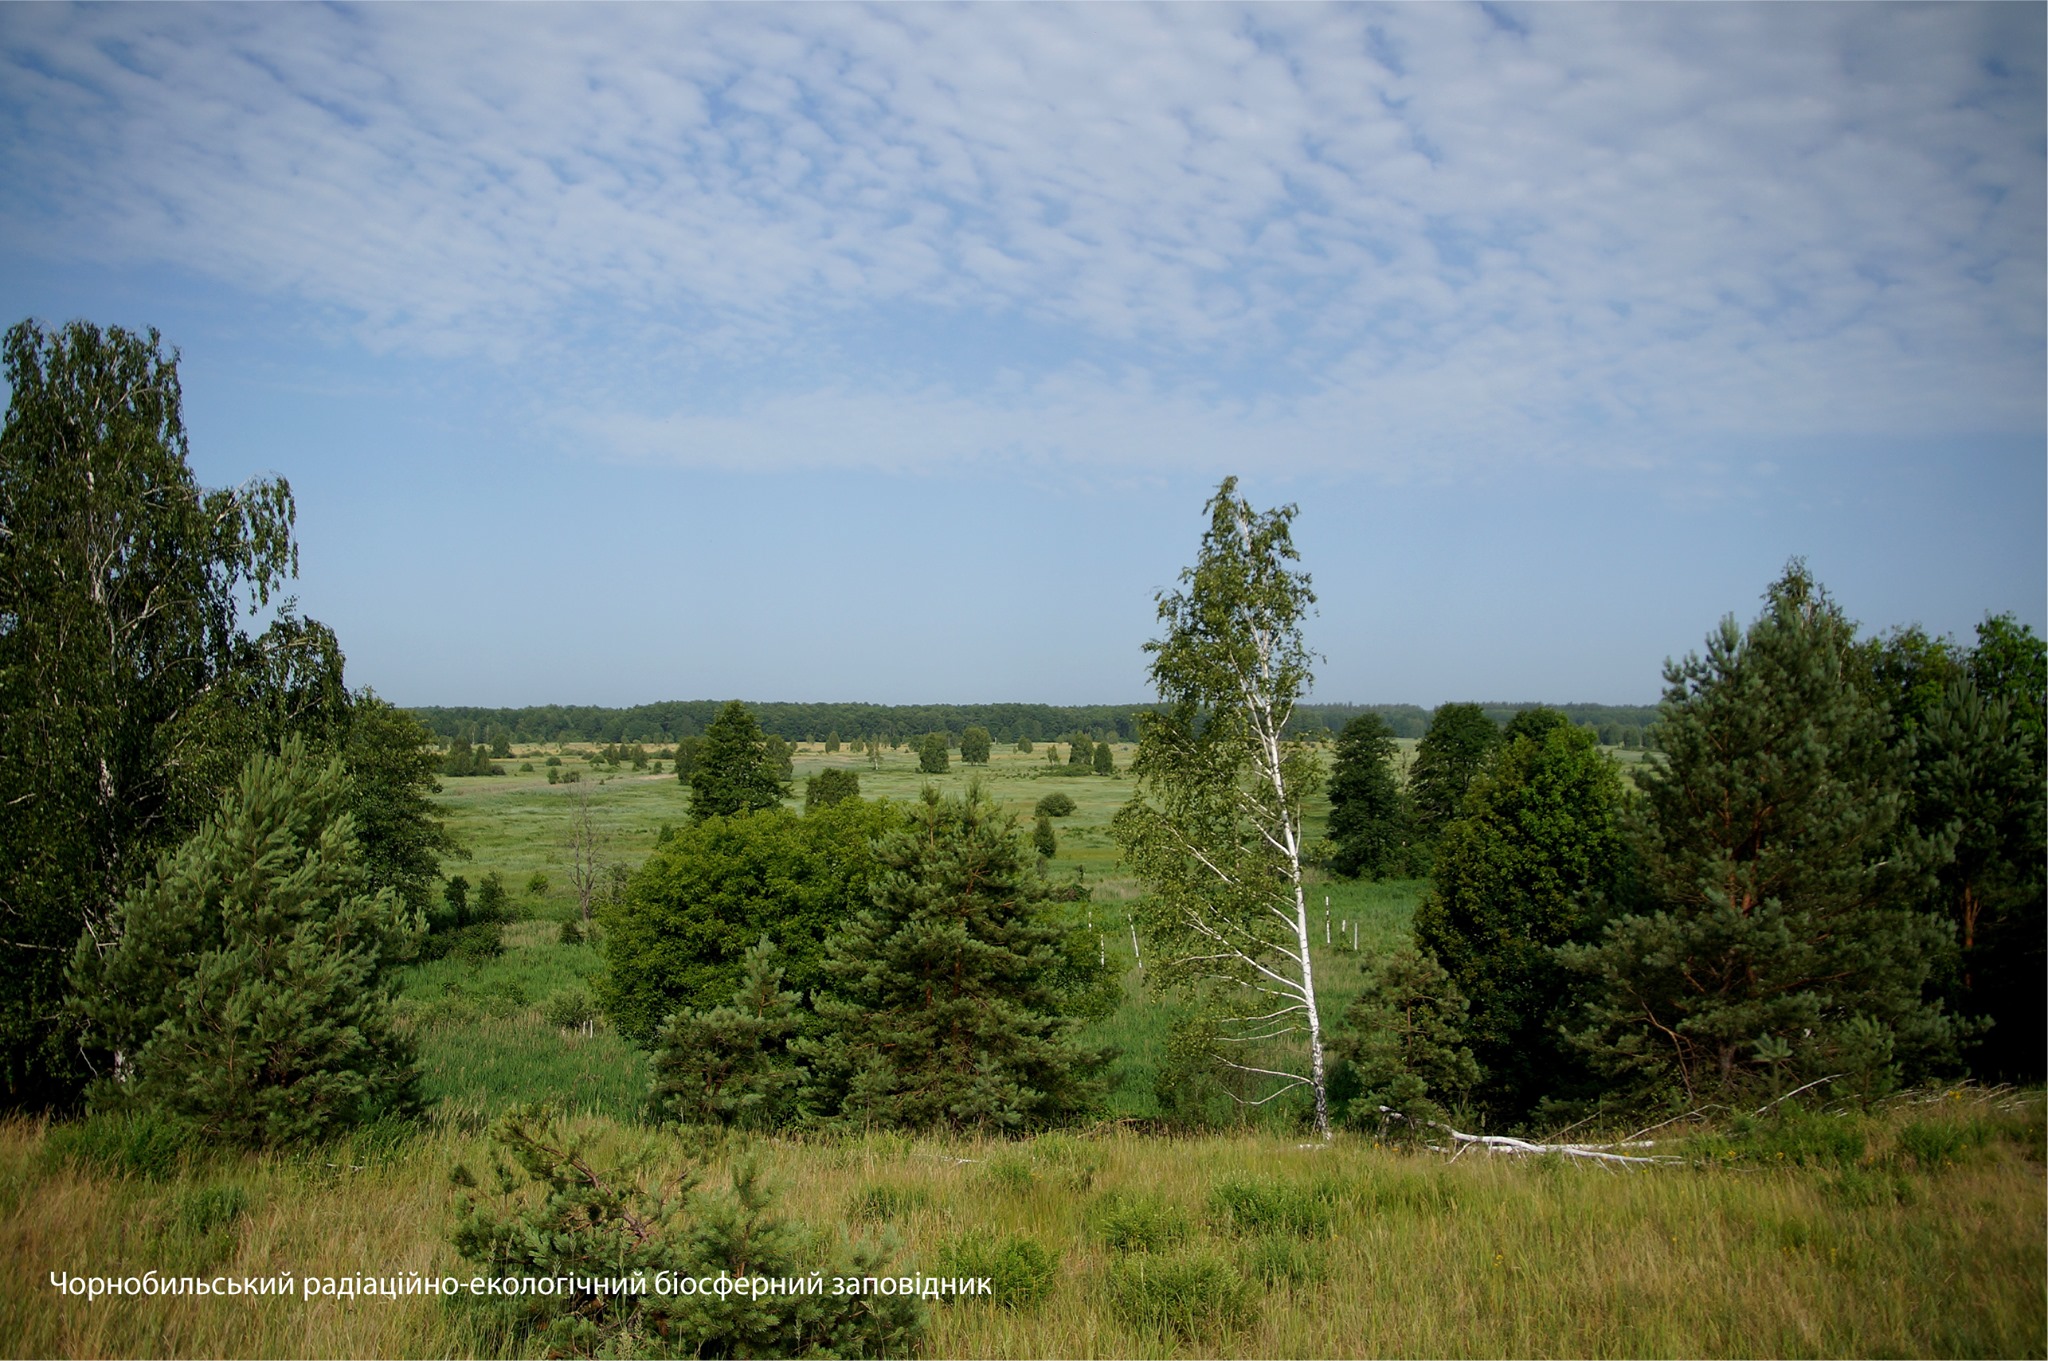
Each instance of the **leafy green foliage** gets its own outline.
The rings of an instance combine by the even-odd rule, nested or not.
[[[665,1018],[678,1010],[703,1010],[722,1004],[739,984],[748,952],[765,933],[780,947],[791,986],[805,992],[822,982],[821,964],[826,936],[868,903],[871,879],[878,868],[871,843],[896,824],[897,815],[886,804],[850,799],[800,817],[779,808],[693,824],[659,847],[630,879],[622,900],[603,911],[605,971],[593,981],[599,1002],[617,1030],[637,1045],[650,1045]]]
[[[967,727],[962,733],[960,741],[961,758],[963,763],[985,765],[989,762],[991,748],[991,738],[987,728],[976,725]]]
[[[2048,843],[2048,752],[2043,739],[2043,707],[2048,701],[2048,664],[2041,639],[2006,616],[1980,624],[1977,647],[1968,653],[1926,646],[1917,666],[1895,660],[1896,634],[1879,653],[1879,677],[1934,674],[1942,682],[1938,688],[1925,681],[1909,686],[1893,716],[1912,750],[1908,820],[1921,839],[1952,848],[1936,872],[1928,908],[1954,924],[1961,944],[1958,974],[1949,998],[1959,1011],[1992,1022],[1972,1052],[1973,1065],[1982,1075],[2035,1080],[2048,1068],[2048,1040],[2037,1020],[2047,1010],[2044,907],[2048,902],[2042,847]]]
[[[254,756],[216,814],[117,908],[107,949],[82,939],[73,960],[74,1003],[94,1047],[115,1056],[111,1071],[91,1089],[95,1109],[155,1108],[187,1121],[206,1139],[245,1145],[286,1144],[413,1105],[417,1076],[409,1046],[392,1029],[388,975],[417,943],[413,920],[390,890],[371,896],[359,861],[342,763],[314,760],[294,741],[280,757]]]
[[[834,767],[822,770],[806,780],[804,807],[807,813],[822,807],[828,807],[846,800],[860,798],[859,776],[852,770]]]
[[[1644,908],[1609,924],[1599,946],[1567,949],[1594,981],[1595,995],[1581,1041],[1612,1077],[1696,1102],[1723,1094],[1843,1074],[1842,1092],[1879,1093],[1905,1071],[1921,1071],[1953,1054],[1956,1028],[1925,990],[1954,956],[1952,928],[1908,906],[1939,851],[1902,834],[1902,770],[1889,741],[1889,716],[1861,680],[1851,624],[1800,563],[1769,588],[1765,611],[1746,632],[1729,619],[1709,639],[1707,653],[1670,666],[1658,738],[1666,758],[1641,777],[1649,816],[1641,834]]]
[[[643,1186],[633,1170],[599,1166],[539,1112],[523,1112],[500,1121],[493,1131],[496,1192],[466,1194],[452,1238],[462,1256],[494,1279],[565,1276],[603,1282],[641,1274],[650,1283],[663,1270],[678,1276],[800,1278],[817,1271],[829,1276],[878,1274],[887,1257],[875,1248],[838,1242],[778,1213],[775,1195],[749,1163],[735,1169],[728,1192],[704,1192],[699,1173],[686,1173],[663,1193]],[[818,1294],[775,1295],[642,1293],[577,1292],[524,1298],[514,1308],[517,1325],[552,1355],[721,1356],[900,1356],[915,1348],[924,1320],[915,1302],[895,1296]],[[475,1180],[458,1170],[457,1182]]]
[[[818,1113],[851,1123],[1006,1130],[1047,1126],[1086,1110],[1096,1098],[1107,1052],[1084,1044],[1075,1035],[1083,1016],[1102,1009],[1114,984],[1097,964],[1094,940],[1072,930],[1026,865],[1015,827],[976,783],[961,798],[943,798],[929,788],[904,827],[879,842],[872,905],[839,928],[828,944],[816,1006],[822,1033],[795,1046],[810,1067],[805,1100]]]
[[[1415,825],[1419,836],[1432,841],[1457,814],[1468,787],[1499,740],[1501,731],[1477,704],[1453,703],[1440,706],[1433,714],[1429,728],[1419,744],[1410,774],[1410,793]]]
[[[942,774],[948,769],[948,745],[945,733],[933,732],[921,739],[918,746],[919,772],[926,774]]]
[[[1099,776],[1114,776],[1116,772],[1113,749],[1108,742],[1099,742],[1094,745],[1092,761],[1093,773]]]
[[[783,974],[774,944],[764,936],[747,955],[744,976],[730,1003],[704,1011],[677,1011],[665,1021],[655,1041],[650,1105],[657,1118],[692,1124],[773,1128],[793,1116],[799,1074],[787,1046],[799,1026],[801,996],[781,989]]]
[[[9,404],[0,443],[0,915],[8,945],[0,954],[0,1090],[9,1104],[45,1104],[73,1097],[85,1076],[63,1004],[65,961],[83,929],[104,933],[115,903],[160,853],[199,826],[248,753],[291,732],[328,739],[346,713],[340,653],[331,633],[285,608],[266,633],[252,640],[239,626],[243,605],[264,605],[297,568],[291,491],[283,480],[255,480],[235,490],[202,490],[188,467],[176,354],[165,356],[159,337],[75,322],[53,332],[24,321],[7,331],[3,348]]]
[[[1302,801],[1316,786],[1320,769],[1311,749],[1284,735],[1311,677],[1301,622],[1315,600],[1291,542],[1292,506],[1261,514],[1235,495],[1235,479],[1226,479],[1209,503],[1210,522],[1196,566],[1182,574],[1184,591],[1161,594],[1158,609],[1166,637],[1147,643],[1161,706],[1144,717],[1134,768],[1139,790],[1112,821],[1112,832],[1149,894],[1138,910],[1152,938],[1151,981],[1184,991],[1214,1019],[1218,1063],[1306,1089],[1313,1096],[1316,1131],[1328,1136],[1322,1046],[1302,881]],[[1257,1049],[1284,1041],[1292,1052]]]
[[[1072,797],[1062,791],[1056,791],[1039,798],[1034,810],[1034,814],[1041,817],[1056,818],[1069,816],[1075,811],[1076,805]]]
[[[1630,868],[1624,833],[1624,789],[1618,767],[1597,748],[1595,735],[1552,711],[1534,710],[1534,719],[1518,716],[1466,793],[1459,816],[1444,828],[1435,851],[1433,882],[1414,915],[1414,940],[1442,964],[1458,993],[1471,1002],[1465,1033],[1485,1078],[1476,1094],[1496,1115],[1519,1120],[1547,1096],[1562,1096],[1583,1065],[1583,1054],[1562,1040],[1561,1027],[1578,1018],[1578,978],[1558,961],[1555,947],[1590,940]]]
[[[341,752],[354,793],[350,806],[356,825],[361,859],[372,891],[393,888],[414,911],[423,911],[431,904],[431,886],[440,876],[440,859],[465,854],[446,828],[430,796],[440,790],[435,778],[438,764],[431,733],[408,712],[390,705],[366,689],[353,699]]]
[[[1406,945],[1364,965],[1365,987],[1353,1000],[1331,1043],[1339,1064],[1332,1080],[1332,1097],[1348,1126],[1403,1139],[1423,1133],[1426,1122],[1446,1119],[1445,1103],[1458,1103],[1477,1083],[1480,1071],[1466,1042],[1467,1001],[1435,958]]]
[[[687,772],[679,754],[678,775],[692,789],[691,818],[700,824],[713,817],[726,817],[758,810],[778,808],[786,792],[782,768],[787,756],[772,752],[752,712],[737,700],[725,704],[698,744]]]
[[[1376,879],[1403,865],[1407,818],[1393,766],[1397,748],[1392,730],[1378,714],[1368,712],[1350,720],[1337,738],[1328,790],[1331,807],[1327,835],[1338,847],[1331,863],[1336,872],[1354,878],[1364,874]]]

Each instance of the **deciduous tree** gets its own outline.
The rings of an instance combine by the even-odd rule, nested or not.
[[[289,611],[257,639],[243,631],[243,614],[266,605],[296,570],[292,492],[283,480],[255,480],[233,490],[202,490],[188,466],[176,353],[165,354],[159,337],[75,322],[53,331],[25,321],[6,332],[3,361],[10,398],[0,439],[0,1090],[9,1104],[40,1105],[70,1099],[85,1076],[64,1017],[64,973],[82,929],[110,946],[109,914],[160,853],[186,837],[206,818],[249,754],[293,731],[328,738],[347,707],[333,634]]]
[[[1193,992],[1210,1006],[1221,1048],[1214,1061],[1279,1085],[1267,1098],[1300,1087],[1311,1096],[1314,1129],[1326,1139],[1330,1131],[1322,1018],[1317,999],[1302,870],[1302,801],[1316,784],[1318,769],[1312,753],[1283,735],[1312,676],[1301,624],[1315,601],[1291,540],[1292,506],[1260,514],[1236,494],[1235,478],[1226,480],[1207,506],[1210,521],[1196,566],[1182,574],[1183,589],[1157,598],[1165,637],[1146,644],[1161,704],[1144,718],[1133,768],[1139,790],[1113,820],[1114,835],[1151,892],[1141,910],[1152,935],[1151,978]]]

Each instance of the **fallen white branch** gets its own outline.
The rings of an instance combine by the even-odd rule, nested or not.
[[[1457,1147],[1452,1156],[1453,1161],[1471,1148],[1482,1147],[1489,1153],[1547,1155],[1552,1154],[1598,1162],[1638,1165],[1681,1165],[1685,1159],[1669,1155],[1620,1153],[1613,1150],[1656,1147],[1656,1140],[1634,1139],[1605,1143],[1539,1143],[1501,1135],[1488,1136],[1462,1133],[1442,1122],[1426,1121],[1426,1125],[1446,1133]],[[1381,1114],[1396,1119],[1406,1119],[1400,1112],[1381,1105]],[[1450,1150],[1437,1145],[1426,1145],[1431,1151],[1446,1152]]]

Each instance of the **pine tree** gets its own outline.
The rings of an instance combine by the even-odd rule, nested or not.
[[[417,946],[417,924],[391,889],[370,895],[347,803],[351,792],[341,760],[316,761],[293,739],[280,756],[254,756],[212,818],[119,905],[105,950],[89,937],[80,941],[70,974],[75,1009],[112,1063],[89,1093],[95,1108],[151,1107],[190,1122],[203,1138],[247,1146],[282,1145],[415,1105],[417,1073],[408,1044],[392,1029],[391,970]]]
[[[1563,1043],[1559,1027],[1574,1020],[1578,978],[1557,961],[1554,947],[1588,939],[1627,872],[1623,785],[1618,767],[1598,749],[1595,733],[1572,725],[1554,710],[1546,718],[1517,717],[1506,740],[1467,790],[1460,817],[1447,825],[1436,848],[1431,887],[1415,911],[1414,941],[1445,967],[1448,977],[1470,1002],[1468,1030],[1472,1050],[1485,1074],[1479,1097],[1494,1113],[1512,1119],[1525,1115],[1545,1096],[1562,1096],[1584,1056]]]
[[[1116,772],[1113,749],[1109,743],[1105,741],[1095,744],[1092,760],[1094,774],[1100,776],[1114,776]]]
[[[1338,848],[1331,865],[1338,873],[1354,878],[1364,874],[1378,880],[1399,861],[1405,819],[1400,791],[1392,767],[1397,748],[1393,731],[1379,714],[1367,713],[1351,719],[1337,739],[1328,791],[1331,807],[1326,833]]]
[[[1352,1003],[1331,1041],[1338,1061],[1331,1082],[1332,1097],[1348,1126],[1409,1137],[1424,1133],[1426,1122],[1445,1119],[1445,1103],[1456,1104],[1478,1081],[1479,1068],[1465,1041],[1467,1001],[1444,970],[1430,955],[1405,946],[1364,966],[1365,986]]]
[[[747,955],[743,981],[728,1004],[702,1011],[680,1011],[667,1018],[655,1042],[650,1106],[657,1118],[704,1125],[719,1124],[766,1130],[784,1123],[792,1116],[799,1073],[786,1045],[799,1026],[801,996],[781,989],[783,974],[775,945],[764,935]]]
[[[736,699],[723,706],[704,734],[688,775],[682,777],[692,790],[691,819],[700,823],[714,816],[729,816],[779,806],[786,792],[781,772],[782,757],[772,751],[753,714]]]
[[[1691,1103],[1761,1087],[1768,1068],[1776,1081],[1842,1076],[1836,1091],[1872,1093],[1953,1054],[1956,1026],[1924,992],[1954,956],[1953,928],[1910,907],[1940,852],[1901,835],[1902,770],[1888,739],[1888,715],[1859,675],[1852,623],[1797,561],[1768,591],[1766,609],[1746,632],[1728,618],[1709,639],[1707,653],[1666,667],[1667,689],[1656,734],[1664,757],[1640,775],[1648,815],[1639,837],[1644,892],[1641,909],[1610,924],[1599,945],[1565,952],[1593,977],[1592,1023],[1578,1038],[1612,1074]]]
[[[1049,815],[1042,812],[1036,815],[1033,836],[1033,845],[1039,855],[1048,859],[1055,857],[1057,850],[1057,838]]]
[[[845,925],[829,942],[816,1010],[825,1033],[795,1045],[810,1067],[805,1100],[816,1113],[854,1123],[1008,1130],[1045,1126],[1081,1113],[1095,1098],[1108,1052],[1081,1043],[1075,1033],[1084,1015],[1099,1009],[1106,992],[1094,945],[1061,921],[1058,908],[1025,870],[1025,853],[1013,825],[977,782],[959,799],[927,789],[908,826],[876,847],[883,870],[873,885],[873,905]]]

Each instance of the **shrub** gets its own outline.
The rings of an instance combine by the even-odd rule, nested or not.
[[[493,1131],[497,1195],[466,1194],[452,1241],[463,1257],[494,1278],[574,1277],[587,1281],[633,1275],[800,1277],[882,1275],[887,1253],[868,1245],[842,1243],[776,1213],[776,1195],[748,1162],[734,1169],[729,1192],[703,1192],[693,1171],[678,1179],[671,1196],[653,1194],[627,1171],[599,1166],[556,1130],[544,1111],[527,1110],[502,1119]],[[821,1293],[775,1297],[772,1307],[743,1294],[603,1294],[573,1289],[507,1304],[517,1326],[551,1355],[788,1356],[906,1355],[916,1348],[924,1317],[915,1301],[899,1297]],[[474,1187],[475,1178],[459,1167],[452,1179]]]
[[[502,921],[506,918],[507,896],[502,878],[496,870],[485,873],[478,887],[478,896],[475,920],[484,921]]]
[[[545,872],[537,870],[528,880],[526,886],[527,893],[532,896],[540,896],[545,895],[549,887],[549,879]]]
[[[1033,845],[1037,854],[1049,860],[1057,854],[1057,838],[1048,815],[1040,814],[1035,821],[1033,833]]]
[[[582,945],[586,937],[574,918],[563,920],[557,934],[558,943],[569,946]]]
[[[1044,796],[1037,803],[1034,810],[1036,816],[1055,818],[1069,816],[1075,811],[1076,805],[1072,797],[1061,790]]]
[[[1134,1329],[1190,1343],[1202,1343],[1247,1326],[1257,1319],[1258,1305],[1253,1288],[1226,1263],[1210,1253],[1197,1252],[1178,1256],[1129,1258],[1112,1263],[1105,1281],[1112,1309],[1123,1322]]]
[[[992,1302],[1003,1309],[1020,1310],[1038,1305],[1050,1294],[1059,1273],[1059,1258],[1034,1239],[1019,1235],[998,1235],[980,1228],[942,1245],[938,1254],[938,1274],[959,1277],[985,1277],[990,1281]]]
[[[544,765],[550,768],[558,767],[562,765],[562,761],[560,755],[550,755],[545,760]]]
[[[579,987],[560,990],[552,994],[542,1005],[542,1017],[547,1024],[563,1030],[588,1030],[596,1018],[596,1009],[587,991]]]

